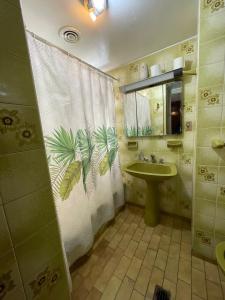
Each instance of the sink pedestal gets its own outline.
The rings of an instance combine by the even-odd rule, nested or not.
[[[147,194],[145,208],[145,213],[144,218],[146,225],[151,226],[156,226],[158,223],[159,225],[160,218],[159,199],[158,187],[158,183],[153,181],[146,181],[147,185]]]

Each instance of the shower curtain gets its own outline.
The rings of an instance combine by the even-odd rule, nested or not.
[[[116,209],[124,204],[122,181],[118,155],[118,147],[115,126],[115,112],[112,79],[98,72],[75,58],[65,54],[60,50],[41,41],[28,34],[28,41],[32,67],[45,143],[53,191],[55,199],[61,233],[69,264],[70,265],[78,258],[86,253],[92,245],[94,236],[101,226],[114,217]]]

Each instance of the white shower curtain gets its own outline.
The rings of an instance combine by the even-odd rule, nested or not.
[[[112,79],[96,71],[80,61],[65,54],[58,49],[40,41],[28,34],[28,41],[33,72],[46,148],[52,184],[61,232],[68,260],[70,265],[78,258],[83,255],[90,249],[95,234],[102,225],[114,217],[116,208],[120,207],[124,203],[122,182],[118,156],[118,148],[115,127],[115,112]]]

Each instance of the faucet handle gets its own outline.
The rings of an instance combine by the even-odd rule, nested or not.
[[[162,158],[160,158],[159,161],[160,164],[163,164],[164,163],[164,159]]]

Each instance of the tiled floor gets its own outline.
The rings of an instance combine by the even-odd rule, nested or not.
[[[92,252],[89,258],[86,262],[73,272],[72,276],[73,282],[73,300],[96,300],[101,299],[106,300],[117,299],[126,300],[130,299],[135,300],[152,299],[155,286],[157,284],[162,286],[171,292],[171,299],[182,300],[199,300],[203,299],[214,300],[225,299],[225,277],[218,269],[216,265],[207,262],[201,259],[191,256],[191,239],[190,224],[183,220],[166,215],[162,215],[161,220],[161,224],[154,228],[148,227],[144,224],[143,217],[143,210],[135,207],[128,207],[117,216],[114,224],[108,228],[96,243]]]

